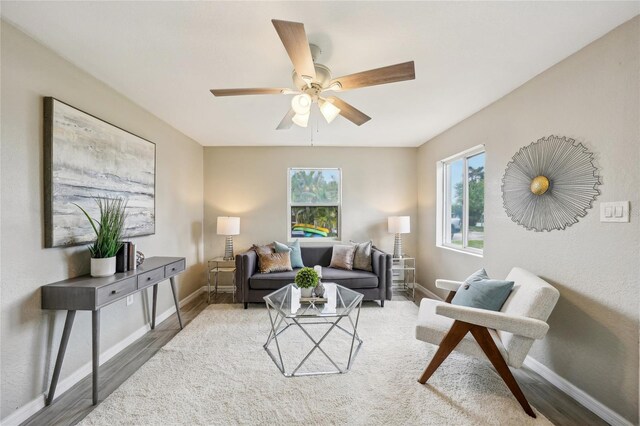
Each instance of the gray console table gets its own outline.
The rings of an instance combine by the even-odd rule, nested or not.
[[[138,269],[120,273],[107,277],[96,278],[86,275],[46,285],[41,287],[42,301],[42,309],[67,310],[66,319],[46,404],[50,405],[53,400],[76,311],[81,310],[92,311],[92,356],[93,378],[93,405],[98,404],[98,388],[100,325],[100,312],[101,308],[153,285],[153,300],[151,329],[155,328],[158,283],[169,278],[179,322],[181,328],[183,327],[180,312],[175,280],[175,276],[185,270],[185,258],[179,257],[152,257],[147,259]]]

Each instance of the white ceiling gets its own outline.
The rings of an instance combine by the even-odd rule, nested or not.
[[[310,145],[312,138],[315,145],[369,146],[418,146],[496,100],[640,12],[640,2],[234,2],[2,2],[2,17],[203,145]],[[324,49],[318,62],[328,65],[337,76],[414,59],[417,80],[342,92],[341,97],[373,118],[360,128],[340,117],[328,126],[317,113],[308,129],[274,130],[288,109],[290,96],[277,95],[216,98],[209,93],[210,88],[263,87],[290,87],[292,66],[272,25],[271,18],[304,22],[310,41]]]

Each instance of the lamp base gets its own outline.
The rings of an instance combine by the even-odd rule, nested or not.
[[[402,243],[402,238],[400,233],[396,233],[395,236],[394,250],[393,254],[393,258],[403,258]]]
[[[226,237],[225,250],[225,254],[223,258],[223,260],[228,261],[234,260],[233,245],[233,240],[232,236],[228,236]]]

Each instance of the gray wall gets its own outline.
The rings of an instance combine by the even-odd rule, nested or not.
[[[216,216],[239,216],[241,220],[241,235],[234,237],[236,252],[249,248],[254,243],[269,243],[275,240],[286,241],[288,228],[287,211],[287,168],[292,167],[342,167],[343,186],[342,225],[342,241],[363,241],[370,238],[381,248],[389,251],[393,250],[393,235],[387,233],[387,217],[394,215],[411,215],[413,229],[416,229],[416,148],[368,148],[280,147],[261,148],[253,147],[206,147],[204,151],[205,253],[207,258],[224,254],[224,236],[216,235]],[[415,232],[403,238],[406,253],[416,254]]]
[[[179,279],[181,297],[185,297],[202,285],[204,274],[202,264],[202,192],[203,182],[202,147],[111,89],[6,23],[1,23],[1,44],[1,139],[2,143],[1,170],[1,256],[2,260],[1,281],[1,357],[2,365],[0,418],[4,418],[43,392],[49,379],[64,320],[64,312],[52,313],[40,309],[40,286],[89,272],[89,254],[85,247],[43,249],[43,221],[42,96],[53,96],[149,140],[157,143],[156,210],[156,235],[134,239],[146,256],[163,255],[186,256],[188,269]],[[102,347],[106,350],[145,324],[141,297],[139,293],[129,308],[123,300],[102,310]],[[85,312],[77,315],[62,373],[63,379],[90,360],[90,314]],[[169,287],[162,284],[159,294],[159,313],[169,309],[172,304]]]
[[[478,268],[485,267],[491,276],[504,277],[512,266],[521,266],[543,277],[560,290],[561,298],[550,320],[551,331],[544,341],[536,343],[531,353],[534,358],[634,423],[638,423],[638,326],[640,262],[639,198],[640,172],[639,44],[640,18],[636,18],[543,73],[505,97],[425,144],[419,149],[418,170],[420,282],[436,293],[433,282],[437,278],[463,279]],[[602,177],[601,194],[587,216],[566,230],[541,233],[527,231],[510,220],[503,210],[500,186],[506,164],[519,148],[550,134],[569,136],[584,144],[595,154],[597,166]],[[478,144],[486,145],[485,250],[482,259],[436,247],[435,223],[436,205],[436,161]],[[631,200],[631,223],[616,224],[599,222],[599,202]]]

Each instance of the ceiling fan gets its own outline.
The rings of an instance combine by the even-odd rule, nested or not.
[[[311,106],[317,102],[321,113],[329,124],[339,115],[360,126],[372,118],[335,96],[323,96],[324,92],[348,90],[377,85],[415,79],[415,70],[413,61],[388,66],[361,72],[333,79],[329,67],[315,62],[321,50],[315,45],[309,44],[303,23],[300,23],[273,19],[272,22],[294,66],[292,78],[295,89],[283,88],[250,88],[228,89],[211,89],[213,96],[230,96],[276,94],[295,95],[292,100],[290,109],[277,127],[277,130],[290,129],[293,123],[301,127],[307,127]]]

